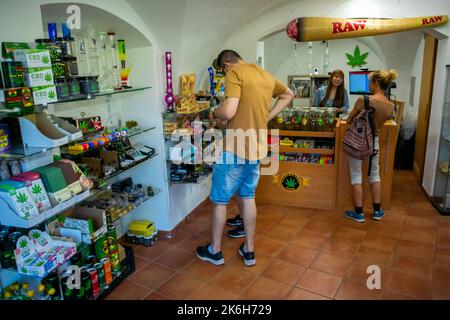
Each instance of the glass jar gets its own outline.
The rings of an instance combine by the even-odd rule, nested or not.
[[[316,131],[324,131],[325,129],[325,121],[324,119],[325,115],[325,111],[323,108],[319,108],[321,109],[318,109],[316,115],[317,113],[316,124]]]
[[[75,55],[75,39],[72,37],[58,37],[57,40],[57,45],[61,48],[62,56],[65,57],[74,57]]]
[[[326,131],[332,132],[333,130],[334,132],[334,123],[336,116],[336,109],[332,108],[327,108],[326,117],[326,122],[325,127],[326,125]]]
[[[71,77],[76,76],[79,74],[78,69],[78,65],[76,57],[64,57],[63,60],[66,76]]]
[[[71,79],[67,79],[67,82],[69,87],[70,95],[73,97],[79,96],[81,93],[79,81],[78,82],[77,78],[69,78]]]
[[[69,97],[70,97],[70,92],[68,84],[65,77],[60,77],[62,78],[57,78],[55,79],[55,83],[58,99],[65,99]]]
[[[301,111],[300,131],[307,131],[309,130],[310,122],[310,113],[308,109],[304,108]]]

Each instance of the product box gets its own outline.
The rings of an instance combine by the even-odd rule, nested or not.
[[[72,198],[72,195],[68,187],[63,173],[61,169],[56,167],[47,166],[45,167],[38,168],[33,171],[40,174],[43,183],[48,193],[50,199],[53,206],[55,206]]]
[[[30,44],[22,42],[2,42],[2,55],[4,59],[13,59],[14,57],[13,52],[16,50],[25,49],[29,49],[31,48]]]
[[[25,183],[31,196],[33,199],[36,206],[41,213],[51,208],[51,204],[45,188],[39,175],[40,174],[30,172],[26,172],[11,178],[11,180],[19,181]]]
[[[0,152],[3,152],[9,150],[11,147],[11,143],[9,135],[8,125],[5,123],[0,123]]]
[[[68,187],[73,197],[74,196],[84,191],[79,180],[74,170],[72,165],[68,163],[60,161],[56,161],[58,162],[54,162],[51,166],[56,167],[61,169],[65,179],[68,185]]]
[[[33,200],[25,184],[21,182],[17,181],[9,180],[4,181],[0,182],[0,199],[3,199],[15,212],[19,216],[24,219],[30,219],[39,215],[39,212],[35,205]]]
[[[80,230],[82,234],[82,239],[83,243],[89,244],[93,243],[107,232],[107,225],[106,216],[104,210],[92,208],[82,207],[77,206],[68,210],[62,214],[59,218],[59,227]]]
[[[13,51],[14,60],[22,63],[24,67],[29,68],[52,68],[50,54],[48,50],[40,49],[19,49]]]
[[[46,276],[50,272],[70,259],[74,255],[76,254],[76,244],[72,242],[60,241],[49,236],[48,233],[35,229],[30,231],[28,236],[23,236],[18,239],[14,253],[19,274],[32,275],[42,277]]]
[[[58,101],[56,86],[52,85],[51,86],[35,87],[32,88],[33,98],[35,104],[38,105],[46,105],[50,103],[53,103]]]
[[[21,62],[13,61],[2,61],[1,64],[1,68],[4,85],[5,88],[16,88],[25,86],[24,81],[24,70],[23,66]]]
[[[54,85],[54,79],[53,75],[52,68],[26,68],[25,71],[25,77],[27,85],[27,86],[32,87],[37,87]]]
[[[4,89],[4,97],[6,106],[8,109],[23,108],[21,107],[29,108],[33,107],[34,103],[33,104],[33,99],[30,88],[26,87],[20,88]]]

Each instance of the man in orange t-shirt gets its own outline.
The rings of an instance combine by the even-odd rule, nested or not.
[[[221,239],[226,220],[226,208],[231,198],[237,193],[244,224],[246,238],[245,243],[240,246],[239,253],[243,258],[245,265],[250,266],[256,263],[253,244],[256,219],[255,191],[259,180],[260,173],[259,168],[260,160],[267,156],[267,123],[292,102],[294,95],[290,89],[266,71],[255,64],[250,64],[243,61],[239,54],[231,50],[223,50],[217,58],[218,65],[226,75],[225,80],[225,99],[222,105],[214,111],[213,115],[220,121],[226,121],[226,134],[223,153],[214,166],[210,199],[214,203],[211,244],[197,248],[197,255],[200,259],[210,262],[215,265],[223,265],[224,259],[221,249]],[[271,108],[273,98],[277,98],[275,105]]]

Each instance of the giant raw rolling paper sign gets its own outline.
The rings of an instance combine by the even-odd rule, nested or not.
[[[437,26],[447,23],[448,19],[447,15],[429,16],[409,18],[389,19],[391,18],[349,18],[351,19],[339,18],[307,17],[297,18],[289,23],[286,30],[290,38],[298,42],[322,40],[338,39],[369,36],[379,35],[404,31],[420,28]]]

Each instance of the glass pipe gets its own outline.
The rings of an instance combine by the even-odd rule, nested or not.
[[[167,112],[174,112],[174,108],[175,98],[173,94],[172,75],[172,59],[171,52],[166,52],[165,54],[166,66],[166,84],[167,86],[165,100],[167,107]]]

